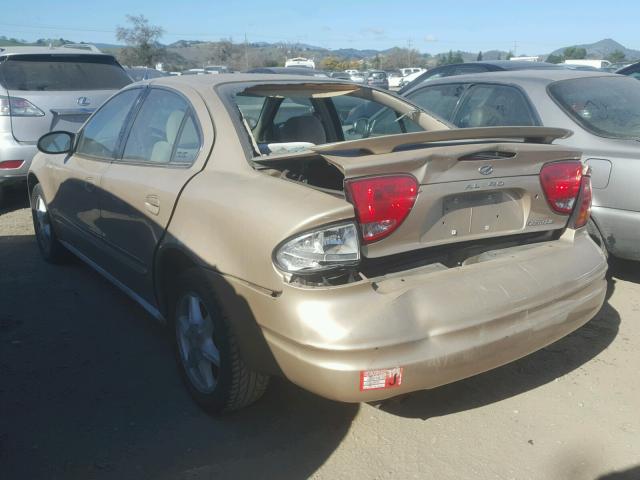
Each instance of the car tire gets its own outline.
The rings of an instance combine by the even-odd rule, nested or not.
[[[195,401],[210,413],[223,413],[240,409],[258,400],[263,394],[268,386],[269,376],[249,369],[242,358],[228,316],[216,298],[214,285],[200,269],[190,269],[178,277],[171,305],[171,329],[173,334],[176,359],[184,382]]]
[[[63,263],[69,259],[69,253],[59,241],[52,224],[47,204],[40,184],[36,184],[31,193],[30,202],[36,240],[40,251],[44,259],[48,262],[55,264]]]

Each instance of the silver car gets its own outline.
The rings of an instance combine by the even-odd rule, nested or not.
[[[87,45],[71,45],[58,47],[0,47],[0,200],[4,186],[25,180],[32,159],[36,152],[36,142],[44,133],[53,130],[77,131],[91,113],[116,91],[132,82],[113,56],[104,54],[94,47]]]
[[[623,259],[640,260],[640,108],[640,82],[629,77],[606,73],[556,69],[528,71],[495,72],[457,76],[433,81],[406,92],[404,96],[418,105],[461,128],[493,126],[539,126],[568,128],[574,132],[570,137],[557,140],[553,143],[576,147],[583,151],[583,160],[592,168],[593,202],[591,233],[612,254]]]

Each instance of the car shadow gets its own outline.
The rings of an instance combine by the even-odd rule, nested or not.
[[[598,477],[597,480],[636,480],[640,479],[640,466],[636,466],[625,470],[612,472]]]
[[[430,390],[426,390],[394,398],[383,402],[378,405],[381,410],[402,417],[427,419],[474,409],[512,397],[546,384],[578,368],[598,355],[614,340],[618,333],[620,322],[620,315],[608,302],[615,288],[615,279],[609,279],[606,300],[600,312],[589,322],[574,332],[550,345],[519,360],[482,374]]]
[[[614,278],[635,283],[640,283],[640,261],[623,260],[618,258],[610,258],[609,275]]]
[[[0,200],[0,215],[29,207],[28,191],[26,185],[13,185],[9,187],[4,187]]]
[[[41,260],[33,235],[19,236],[0,236],[0,264],[4,266],[0,281],[3,301],[0,313],[0,412],[0,470],[5,478],[79,478],[159,479],[192,478],[308,478],[328,459],[346,435],[360,406],[329,401],[307,392],[284,380],[274,379],[261,401],[239,412],[217,417],[206,414],[194,404],[181,382],[167,330],[103,278],[78,262],[55,267]]]

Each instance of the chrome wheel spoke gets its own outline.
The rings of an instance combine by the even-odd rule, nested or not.
[[[199,298],[193,295],[189,296],[189,316],[191,324],[197,324],[199,325],[203,323],[203,319],[200,302]]]
[[[197,294],[190,292],[181,297],[177,305],[175,330],[181,359],[187,374],[191,382],[196,389],[204,393],[210,393],[216,388],[217,378],[221,362],[220,352],[213,339],[213,321],[203,302]]]
[[[214,388],[216,381],[214,377],[212,368],[211,363],[203,359],[203,360],[199,362],[198,369],[199,373],[204,385],[209,389]]]
[[[207,338],[204,342],[201,347],[201,351],[204,358],[213,364],[217,367],[221,366],[220,365],[220,354],[218,349],[211,338]]]

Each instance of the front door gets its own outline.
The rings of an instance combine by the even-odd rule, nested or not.
[[[49,201],[52,215],[62,232],[61,238],[67,241],[82,253],[94,261],[100,262],[103,251],[101,240],[103,236],[100,226],[100,204],[104,195],[102,188],[102,176],[117,154],[121,141],[121,135],[128,116],[142,89],[132,89],[123,92],[110,99],[87,123],[79,134],[73,153],[65,157],[59,156],[51,165],[58,188],[55,197]]]

